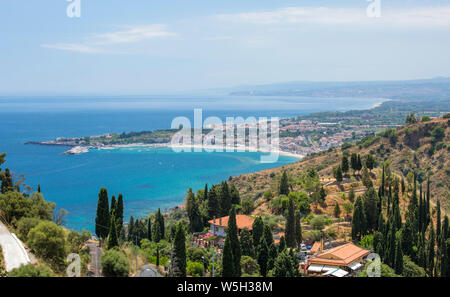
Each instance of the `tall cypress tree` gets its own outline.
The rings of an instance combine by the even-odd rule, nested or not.
[[[233,258],[233,253],[231,245],[231,238],[230,240],[228,233],[225,239],[225,241],[223,250],[222,265],[222,276],[225,277],[234,277],[235,275],[235,262]]]
[[[428,238],[427,258],[427,262],[428,274],[433,277],[433,273],[435,264],[435,234],[434,229],[433,222],[430,222],[430,228]]]
[[[343,155],[342,158],[341,166],[342,170],[343,173],[347,173],[349,170],[349,162],[347,156]]]
[[[295,220],[294,207],[292,197],[289,197],[288,210],[287,216],[286,219],[286,226],[285,230],[286,242],[287,246],[291,248],[294,248],[296,244],[295,235]]]
[[[127,241],[132,242],[134,242],[134,217],[132,216],[130,216],[130,220],[128,226],[128,230]]]
[[[253,258],[254,258],[255,255],[254,250],[254,244],[252,235],[250,231],[246,228],[244,228],[240,233],[240,240],[242,255],[245,256],[249,256]]]
[[[441,227],[441,212],[440,201],[441,200],[437,199],[437,203],[436,210],[437,208],[436,223],[436,238],[438,238],[440,237]]]
[[[299,249],[302,242],[302,236],[301,219],[300,213],[301,212],[297,211],[295,217],[295,239],[297,247]]]
[[[261,217],[257,217],[254,221],[253,226],[252,224],[252,229],[253,241],[254,243],[259,245],[259,243],[263,234],[264,228],[264,224]]]
[[[186,265],[187,267],[186,258],[186,243],[185,232],[183,226],[180,221],[177,225],[174,241],[174,244],[172,252],[171,268],[170,275],[173,277],[186,277]]]
[[[240,265],[241,257],[241,250],[239,241],[238,236],[238,230],[236,222],[236,213],[234,207],[232,207],[229,216],[227,232],[227,238],[229,238],[233,255],[233,259],[234,263],[233,267],[234,269],[234,276],[239,277],[241,274],[241,269]]]
[[[96,224],[95,231],[98,237],[101,238],[105,238],[108,236],[109,230],[110,218],[108,197],[106,188],[101,188],[101,189],[99,193],[99,197],[97,207]]]
[[[269,258],[268,251],[268,247],[266,241],[264,237],[262,237],[258,247],[258,254],[257,261],[260,267],[260,272],[263,277],[265,277],[267,276],[267,272],[268,256]]]
[[[279,194],[282,195],[288,195],[290,191],[289,192],[289,188],[288,177],[286,171],[283,171],[280,182],[279,189]]]
[[[220,216],[221,212],[219,200],[217,193],[216,186],[214,186],[209,190],[207,203],[208,213],[209,218],[212,219],[215,217]]]
[[[113,214],[115,215],[116,205],[116,200],[115,195],[112,195],[111,202],[110,212],[110,216],[114,215]]]
[[[220,202],[221,208],[220,208],[222,213],[221,214],[222,216],[226,216],[229,212],[231,208],[232,204],[228,183],[225,181],[221,183],[220,190]]]
[[[395,261],[394,266],[395,272],[397,275],[401,275],[403,272],[403,254],[401,245],[401,241],[397,241],[395,253]]]
[[[277,257],[278,253],[277,249],[274,243],[271,243],[268,249],[268,259],[267,270],[271,271],[274,267],[274,263]]]
[[[271,244],[274,243],[273,235],[271,227],[268,224],[264,224],[263,235],[263,236],[265,239],[268,246],[269,248]]]
[[[111,217],[110,228],[108,238],[107,248],[110,249],[118,246],[118,239],[116,227],[116,222],[114,214],[113,213]]]
[[[147,224],[147,239],[150,241],[152,241],[152,230],[151,217],[148,217]]]
[[[240,205],[240,196],[239,192],[234,184],[233,184],[231,188],[230,194],[231,196],[231,200],[232,204]]]
[[[365,235],[367,228],[367,224],[362,201],[361,197],[358,197],[355,203],[352,221],[352,239],[356,240],[356,239],[360,240],[363,235]]]
[[[121,194],[119,194],[118,199],[116,205],[115,214],[117,225],[117,230],[118,234],[121,234],[122,232],[124,217],[123,211],[124,211],[123,199],[123,195]]]

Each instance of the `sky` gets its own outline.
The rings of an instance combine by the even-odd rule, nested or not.
[[[347,81],[419,79],[450,75],[450,0],[378,0],[380,9],[366,10],[378,6],[367,0],[223,0],[80,0],[80,17],[68,17],[67,7],[73,3],[68,0],[1,0],[0,8],[0,95],[85,94],[121,95],[187,91],[292,81]]]

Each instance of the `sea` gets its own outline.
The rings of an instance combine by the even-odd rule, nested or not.
[[[6,152],[7,156],[2,168],[10,168],[16,181],[22,180],[22,190],[29,192],[36,191],[39,184],[45,199],[56,203],[56,210],[63,209],[69,212],[65,219],[66,227],[79,231],[83,229],[94,231],[96,208],[99,190],[103,187],[107,188],[109,196],[123,194],[125,221],[131,216],[144,217],[160,208],[164,211],[182,203],[189,187],[195,191],[237,175],[254,172],[295,162],[299,159],[281,155],[276,163],[261,163],[261,152],[187,152],[177,153],[168,148],[151,148],[141,147],[106,150],[95,150],[79,155],[60,155],[69,148],[56,146],[24,145],[29,141],[53,140],[58,137],[75,137],[170,128],[173,118],[185,116],[193,122],[194,108],[202,109],[203,118],[214,116],[224,120],[228,117],[293,117],[321,111],[341,111],[370,108],[384,99],[268,97],[213,95],[188,95],[116,96],[0,96],[0,152]]]

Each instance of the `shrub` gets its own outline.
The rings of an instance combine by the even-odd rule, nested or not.
[[[198,277],[202,276],[204,268],[203,264],[199,262],[191,262],[191,261],[187,263],[187,267],[186,271],[188,275],[190,275],[194,277]]]
[[[21,266],[10,271],[8,274],[9,277],[50,277],[51,275],[51,271],[47,268],[40,265],[36,266],[32,264],[24,265],[22,264]]]
[[[324,217],[322,216],[314,216],[316,217],[312,218],[310,223],[311,227],[315,230],[321,230],[325,227],[326,221]]]
[[[243,275],[251,277],[260,276],[259,272],[260,268],[259,265],[256,260],[248,256],[242,256],[241,260],[241,264],[242,274]]]
[[[129,275],[130,269],[129,263],[127,258],[125,254],[119,250],[115,248],[106,251],[101,257],[101,263],[103,274],[107,277],[126,277]]]
[[[21,239],[26,242],[28,239],[28,234],[30,230],[38,225],[41,221],[37,218],[28,218],[22,217],[17,223],[17,233],[20,239]]]

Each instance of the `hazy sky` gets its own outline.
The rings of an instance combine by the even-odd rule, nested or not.
[[[450,0],[381,0],[381,18],[370,18],[365,11],[370,3],[366,0],[168,0],[81,0],[81,18],[68,18],[66,8],[70,3],[65,0],[2,0],[0,6],[0,94],[77,94],[82,93],[129,94],[202,89],[240,85],[302,80],[317,81],[383,80],[427,78],[450,75]]]

